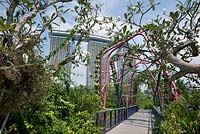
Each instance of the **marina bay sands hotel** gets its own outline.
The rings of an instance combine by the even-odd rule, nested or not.
[[[92,86],[94,83],[92,75],[94,74],[95,70],[95,65],[94,63],[96,56],[102,47],[109,44],[111,41],[110,39],[105,37],[94,35],[90,35],[89,37],[85,38],[83,42],[87,44],[87,52],[89,52],[90,56],[90,63],[86,68],[86,72],[85,76],[86,81],[85,85],[88,86]],[[65,56],[69,55],[74,51],[76,47],[75,44],[80,37],[80,35],[79,34],[75,34],[72,38],[70,43],[65,45],[64,46],[64,47],[57,52],[50,60],[50,64],[56,67],[57,67],[58,63],[60,63],[63,59],[64,61]],[[50,52],[56,49],[60,44],[64,43],[65,39],[70,36],[68,32],[56,31],[57,30],[50,32]],[[65,66],[70,70],[72,69],[72,63],[69,63]],[[103,65],[105,65],[105,61],[103,58]],[[104,72],[105,68],[103,68],[103,70]],[[103,77],[104,77],[104,73],[103,73]]]

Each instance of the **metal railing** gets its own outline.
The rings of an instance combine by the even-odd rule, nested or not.
[[[160,110],[160,108],[154,106],[153,110],[154,118],[155,116],[156,120],[161,121],[163,118],[162,114]]]
[[[123,121],[127,119],[133,114],[139,110],[138,106],[129,106],[131,107],[126,107],[113,109],[109,109],[100,111],[96,113],[96,126],[100,127],[104,128],[103,129],[102,133],[105,133],[113,128],[119,124]]]

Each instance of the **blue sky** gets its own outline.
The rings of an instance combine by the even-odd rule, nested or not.
[[[134,4],[138,1],[136,0],[94,0],[94,3],[103,2],[103,5],[102,10],[100,14],[100,16],[112,16],[115,20],[119,15],[120,17],[123,22],[123,16],[127,9],[127,6],[130,5]],[[156,10],[154,11],[149,12],[145,17],[144,15],[144,22],[142,23],[147,23],[148,21],[154,18],[158,15],[163,15],[163,11],[165,10],[166,14],[170,11],[171,11],[175,10],[176,6],[176,0],[155,0],[156,3],[160,3],[160,4],[156,6]],[[86,67],[85,67],[81,65],[80,67],[73,70],[73,72],[74,72],[80,76],[72,76],[72,80],[73,78],[77,84],[85,84],[86,78],[85,80]],[[144,5],[149,5],[149,1],[147,0],[141,0],[139,1],[144,2]],[[196,58],[193,62],[194,63],[200,63],[200,58]],[[84,52],[87,49],[85,44],[83,47]],[[180,1],[184,1],[186,0],[182,0]],[[143,68],[142,66],[139,68]]]
[[[139,0],[93,0],[93,3],[99,3],[99,2],[103,3],[102,11],[100,14],[100,16],[112,16],[114,19],[119,16],[123,21],[123,15],[127,8],[127,6],[133,4],[137,2]],[[162,9],[164,8],[168,10],[171,10],[175,8],[175,0],[155,0],[155,2],[160,2],[160,5],[157,6],[156,11],[145,16],[145,17],[144,21],[148,21],[148,20],[153,18],[158,14],[162,14]],[[73,23],[72,15],[68,14],[64,16],[66,17],[67,23],[65,24],[61,24],[59,20],[56,21],[62,25],[58,28],[60,29],[63,29],[72,27]],[[47,37],[47,41],[45,41],[43,46],[44,48],[44,55],[47,55],[49,52],[49,35],[47,30],[43,35],[43,36]],[[1,16],[5,16],[5,10],[0,4],[0,14]],[[75,4],[75,2],[70,2],[66,4],[63,4],[67,7],[73,7]],[[145,3],[145,5],[147,5],[149,4],[148,0],[140,0],[140,1]],[[48,13],[50,16],[53,11],[52,7],[48,10]]]
[[[119,15],[120,17],[123,22],[123,14],[126,12],[128,4],[129,5],[131,5],[137,2],[139,0],[93,0],[94,3],[98,3],[99,2],[103,3],[103,5],[102,10],[99,16],[112,16],[115,20]],[[160,4],[157,6],[155,11],[151,12],[145,16],[144,17],[144,23],[145,23],[149,20],[155,18],[158,14],[162,15],[163,13],[163,9],[166,9],[166,12],[173,10],[175,10],[176,6],[176,0],[155,0],[155,2],[159,2]],[[82,76],[76,77],[73,76],[73,79],[76,79],[77,84],[84,84],[85,82],[85,77],[86,67],[82,66],[79,66],[81,67],[76,69],[73,71],[79,75],[83,75]],[[68,14],[64,17],[66,17],[67,24],[61,24],[59,20],[56,21],[59,22],[61,26],[58,28],[63,30],[63,29],[72,27],[73,23],[72,15]],[[49,47],[50,41],[48,31],[47,31],[42,35],[46,37],[47,37],[47,41],[43,44],[44,55],[47,55],[49,52]],[[5,11],[0,4],[0,14],[1,16],[5,16]],[[73,2],[65,4],[66,7],[71,7],[75,5],[75,4],[76,3]],[[144,2],[145,6],[149,4],[148,0],[141,0],[139,1]],[[50,14],[54,11],[50,8],[48,13]],[[195,63],[200,61],[199,59],[194,60],[194,64]],[[86,49],[86,45],[84,45],[83,48],[84,52]],[[186,0],[182,0],[180,1],[184,1]]]
[[[99,16],[110,16],[114,18],[114,19],[120,16],[120,17],[123,22],[123,18],[125,11],[126,13],[127,7],[127,6],[133,4],[137,2],[137,0],[93,0],[93,3],[99,3],[99,2],[103,3],[102,10]],[[155,2],[157,2],[161,3],[157,6],[155,11],[151,12],[144,17],[144,23],[151,19],[156,17],[156,15],[161,14],[162,16],[163,10],[163,9],[167,9],[165,10],[167,11],[175,9],[175,0],[166,0],[168,1],[162,0],[155,0]],[[61,25],[59,28],[59,29],[63,29],[72,27],[73,23],[72,15],[68,14],[64,16],[66,17],[67,23],[63,24],[61,24],[59,21],[61,20],[57,20]],[[45,52],[44,55],[48,54],[49,46],[49,38],[46,40],[48,41],[44,43],[44,48]],[[72,2],[65,5],[68,7],[76,5]],[[142,0],[143,3],[144,1],[144,5],[149,5],[149,4],[148,0]],[[48,37],[48,31],[43,35]],[[52,12],[54,11],[49,11]]]
[[[135,0],[106,0],[104,1],[100,1],[104,3],[103,4],[102,10],[100,16],[112,16],[115,20],[119,15],[121,19],[123,22],[123,18],[125,11],[126,13],[127,7],[127,6],[135,3],[137,1]],[[149,19],[156,18],[154,17],[158,14],[162,14],[164,7],[167,10],[171,10],[175,8],[174,0],[168,0],[168,5],[167,2],[163,2],[155,9],[157,10],[152,13],[146,15],[144,21],[148,21]],[[83,84],[86,82],[85,79],[86,67],[82,66],[80,66],[80,67],[73,70],[76,74],[79,74],[79,76],[72,76],[72,79],[76,80],[77,84]],[[148,2],[148,0],[143,0],[143,1],[146,5],[150,4]],[[99,2],[99,0],[94,1],[97,2]],[[143,68],[142,66],[139,68]],[[84,46],[83,49],[85,49]],[[159,0],[158,2],[160,2]]]

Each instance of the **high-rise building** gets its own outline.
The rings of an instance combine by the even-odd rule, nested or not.
[[[95,66],[94,61],[95,63],[96,56],[100,50],[101,50],[103,46],[107,45],[107,42],[104,42],[96,40],[90,40],[88,43],[88,49],[87,49],[90,54],[90,63],[87,68],[87,74],[86,85],[89,86],[94,85],[93,77],[94,77],[95,70]],[[102,63],[103,67],[102,65],[102,77],[104,80],[105,76],[105,65],[106,63],[105,58],[103,58]]]
[[[124,65],[123,61],[124,63],[124,57],[121,57],[121,60],[117,61],[117,65],[118,71],[120,74],[121,76],[121,72],[123,68],[123,63]],[[129,72],[125,75],[123,76],[123,80],[127,80],[129,77],[130,79],[133,72],[131,71]],[[123,47],[119,49],[118,48],[117,53],[126,53],[128,50],[128,48],[125,48]],[[135,64],[137,62],[133,59],[131,63],[131,64]],[[125,66],[125,68],[126,70],[127,66]],[[126,72],[124,69],[124,73],[126,73]],[[130,71],[130,68],[129,69]]]
[[[93,75],[95,71],[95,66],[94,62],[97,54],[103,46],[108,45],[109,42],[110,44],[110,39],[100,36],[92,35],[82,41],[87,43],[87,50],[90,55],[90,63],[87,67],[85,77],[86,81],[85,85],[90,86],[94,84],[93,79]],[[64,60],[65,56],[70,55],[74,49],[75,47],[76,49],[75,43],[80,37],[79,33],[78,35],[77,33],[75,36],[74,34],[72,41],[68,44],[64,44],[63,48],[58,51],[50,60],[50,64],[57,68],[59,63],[63,60]],[[63,43],[65,43],[65,40],[68,36],[69,38],[69,33],[66,32],[54,31],[50,33],[50,52],[54,51],[55,49]],[[66,66],[70,71],[73,63],[69,63]],[[105,67],[103,67],[103,78],[104,80],[105,72]],[[101,63],[105,65],[105,60]]]
[[[72,46],[71,44],[65,44],[66,34],[59,32],[53,32],[51,33],[50,34],[50,52],[52,52],[56,50],[59,46],[63,45],[62,49],[58,49],[58,53],[57,51],[54,56],[52,56],[50,60],[50,64],[54,66],[56,68],[57,68],[59,63],[64,60],[66,56],[70,54]],[[71,69],[72,64],[70,63],[69,63],[65,65],[70,71]]]

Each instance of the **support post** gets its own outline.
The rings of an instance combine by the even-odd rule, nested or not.
[[[110,128],[112,128],[112,111],[110,111]]]
[[[114,120],[115,126],[117,122],[116,115],[116,109],[114,112]]]
[[[120,108],[118,111],[118,123],[120,123]]]
[[[123,83],[123,79],[124,73],[125,65],[124,62],[122,67],[121,74],[121,78],[120,82],[121,80],[120,85],[120,94],[118,100],[118,107],[122,106],[121,105],[122,93]]]
[[[134,97],[134,95],[133,92],[134,94],[133,89],[133,77],[135,73],[134,71],[131,76],[130,83],[130,95],[129,104],[130,102],[129,106],[131,106],[133,101],[132,98],[132,93]]]
[[[96,113],[96,126],[98,126],[99,118],[99,113]]]
[[[103,124],[104,132],[106,132],[106,112],[104,112],[103,116],[104,114]]]

